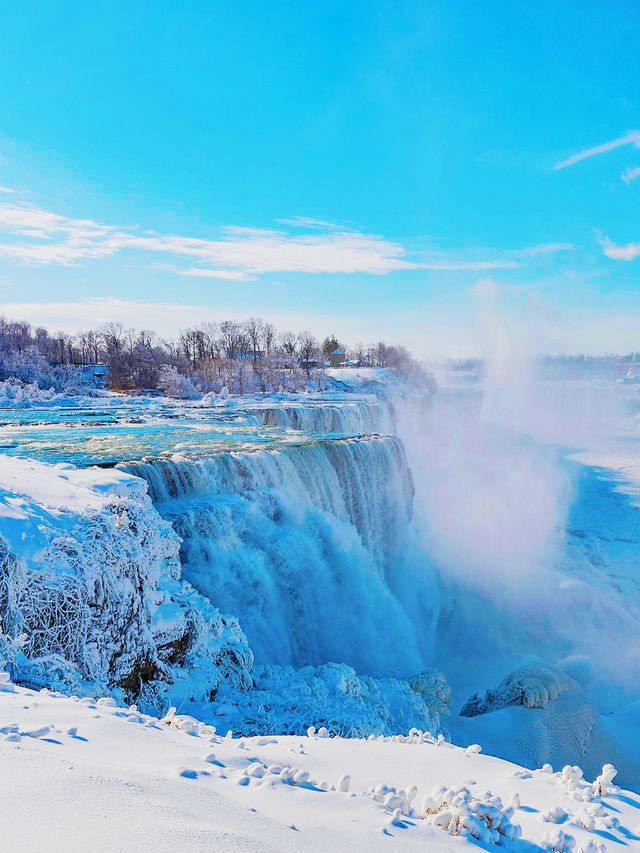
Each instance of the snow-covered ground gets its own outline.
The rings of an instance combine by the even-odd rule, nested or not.
[[[640,797],[616,787],[607,768],[595,785],[587,783],[575,767],[529,770],[480,753],[477,747],[462,749],[414,730],[408,737],[351,740],[324,737],[315,733],[302,737],[229,737],[182,715],[163,721],[107,700],[81,700],[46,691],[37,691],[0,683],[0,793],[3,803],[2,848],[23,853],[71,853],[128,851],[160,853],[177,849],[193,851],[358,851],[491,849],[495,845],[524,853],[546,850],[588,853],[633,847],[640,842]]]

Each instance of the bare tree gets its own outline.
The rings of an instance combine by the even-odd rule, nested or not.
[[[265,352],[267,356],[271,354],[272,349],[274,348],[276,337],[276,328],[271,324],[265,321],[262,328],[262,340]]]
[[[263,333],[264,322],[259,318],[251,317],[243,324],[244,330],[249,342],[252,353],[252,359],[254,362],[257,360]]]
[[[318,344],[314,336],[308,331],[303,331],[298,337],[297,343],[299,356],[302,365],[306,370],[308,378],[311,374],[311,369],[318,353]]]
[[[223,350],[227,358],[231,359],[235,358],[240,351],[243,341],[242,329],[239,323],[232,321],[223,321],[220,325],[220,336]]]
[[[283,350],[287,355],[292,357],[296,355],[298,339],[297,335],[294,332],[286,331],[280,334],[280,344]]]

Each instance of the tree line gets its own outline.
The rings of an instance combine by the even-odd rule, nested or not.
[[[159,389],[185,396],[226,388],[232,393],[280,390],[289,391],[311,386],[322,390],[326,383],[325,367],[345,361],[354,365],[391,368],[405,376],[422,377],[422,369],[405,348],[380,342],[348,348],[332,334],[319,341],[311,332],[279,331],[270,323],[256,317],[241,321],[206,322],[181,331],[176,339],[162,338],[152,331],[125,328],[121,323],[109,322],[100,327],[72,335],[60,332],[55,333],[24,321],[14,321],[0,316],[0,379],[12,378],[58,389],[80,384],[87,365],[106,364],[109,385],[116,390]]]

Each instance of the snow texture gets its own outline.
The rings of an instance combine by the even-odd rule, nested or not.
[[[582,689],[578,683],[559,668],[551,665],[539,663],[522,666],[505,677],[497,687],[486,691],[484,700],[476,693],[465,703],[460,712],[461,716],[471,717],[492,712],[510,706],[522,706],[526,708],[545,708],[549,703],[565,693],[582,693]]]
[[[0,797],[12,806],[3,813],[2,837],[4,849],[37,853],[44,850],[74,853],[133,850],[137,853],[168,853],[178,847],[197,853],[214,850],[266,853],[276,850],[323,853],[329,850],[369,853],[412,848],[431,851],[509,850],[518,853],[546,850],[592,853],[637,847],[640,801],[635,793],[616,789],[590,795],[590,802],[577,802],[560,782],[561,772],[526,772],[522,767],[482,754],[469,754],[417,729],[404,737],[345,739],[310,730],[309,736],[234,737],[192,718],[174,712],[161,719],[110,698],[80,699],[54,691],[23,688],[5,680],[0,695]],[[539,816],[556,810],[567,816],[562,824],[549,824]],[[513,787],[517,778],[519,804],[514,804]]]
[[[222,616],[213,605],[180,579],[179,540],[169,524],[159,517],[147,495],[144,483],[120,471],[83,470],[5,458],[0,475],[0,513],[3,535],[0,539],[0,611],[5,657],[24,683],[76,691],[88,683],[97,688],[114,690],[151,708],[160,707],[170,689],[202,699],[213,694],[224,679],[242,691],[250,685],[251,652],[235,618]]]

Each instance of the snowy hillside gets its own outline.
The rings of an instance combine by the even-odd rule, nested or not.
[[[414,730],[406,737],[351,740],[325,737],[312,731],[305,737],[230,737],[190,718],[172,714],[160,721],[107,699],[83,700],[45,691],[37,692],[4,682],[0,686],[0,794],[5,805],[2,834],[4,849],[23,853],[105,851],[163,851],[177,848],[192,851],[354,851],[423,850],[438,851],[504,848],[529,853],[543,849],[565,853],[592,853],[640,843],[640,800],[637,795],[615,788],[608,767],[594,784],[586,783],[576,767],[530,770],[479,753],[479,746],[462,749]]]

